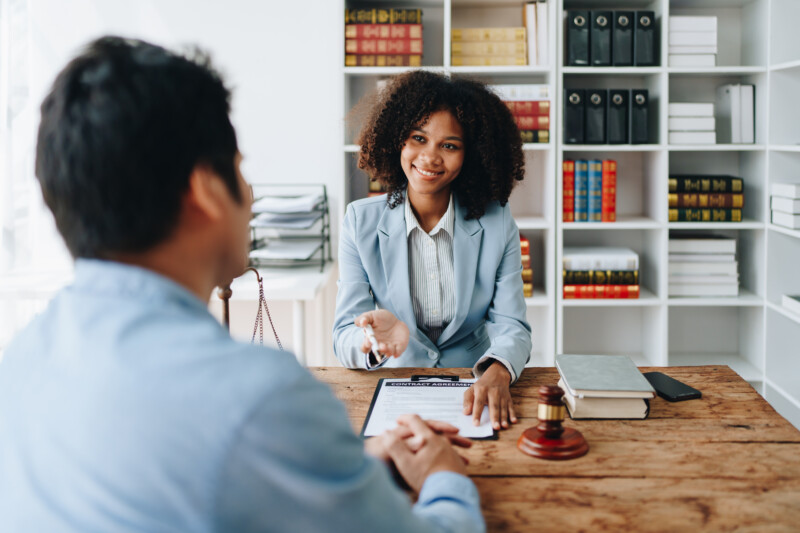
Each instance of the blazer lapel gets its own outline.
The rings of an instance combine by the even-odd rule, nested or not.
[[[456,304],[456,315],[437,340],[437,344],[441,345],[451,338],[460,328],[468,314],[476,281],[476,274],[480,251],[483,228],[477,219],[464,220],[465,211],[460,205],[456,197],[454,198],[455,212],[455,222],[453,244],[453,256],[455,280]]]
[[[385,279],[397,318],[401,320],[413,331],[416,327],[416,320],[411,299],[408,260],[408,248],[403,205],[399,205],[393,209],[386,207],[378,223],[379,246]]]

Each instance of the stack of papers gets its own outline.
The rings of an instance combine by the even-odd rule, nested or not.
[[[309,213],[318,207],[323,202],[323,195],[319,192],[298,196],[267,196],[259,199],[253,203],[252,210],[253,213],[275,213],[279,214],[296,213]]]
[[[261,259],[300,260],[308,260],[320,248],[321,244],[319,240],[275,240],[269,242],[267,246],[253,250],[249,254],[251,259]]]
[[[323,216],[322,212],[317,211],[309,213],[299,213],[277,214],[270,212],[263,212],[249,222],[251,227],[290,229],[308,229],[318,220]]]

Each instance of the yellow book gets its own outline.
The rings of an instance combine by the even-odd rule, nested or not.
[[[526,31],[524,27],[512,27],[508,28],[458,28],[452,29],[452,42],[467,41],[519,41],[525,44],[526,38]]]
[[[526,65],[526,55],[519,56],[453,56],[450,63],[454,66],[522,66]]]
[[[480,41],[482,42],[453,42],[451,48],[453,56],[511,56],[524,55],[526,52],[526,45],[524,41],[508,42]]]

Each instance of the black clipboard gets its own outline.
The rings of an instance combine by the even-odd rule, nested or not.
[[[380,391],[383,386],[383,382],[387,379],[398,379],[396,378],[380,378],[377,384],[366,416],[361,428],[360,435],[362,439],[366,438],[365,433],[366,428],[371,417]],[[454,375],[412,375],[409,382],[416,382],[423,383],[428,380],[442,380],[454,382],[459,382],[459,377]],[[499,440],[499,432],[493,429],[492,435],[487,437],[467,437],[471,440]]]

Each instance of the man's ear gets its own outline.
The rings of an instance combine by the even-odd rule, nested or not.
[[[229,194],[225,185],[220,177],[208,165],[198,164],[194,168],[190,176],[188,189],[185,196],[188,207],[198,214],[210,220],[218,220],[224,216],[226,195]]]

